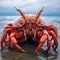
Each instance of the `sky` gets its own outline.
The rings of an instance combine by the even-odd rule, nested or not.
[[[60,0],[0,0],[0,16],[4,16],[2,15],[6,16],[7,14],[7,16],[11,15],[11,16],[15,15],[19,15],[19,14],[14,7],[16,7],[20,9],[20,11],[21,9],[23,13],[24,12],[26,14],[37,14],[44,5],[44,9],[42,15],[47,16],[60,16]]]

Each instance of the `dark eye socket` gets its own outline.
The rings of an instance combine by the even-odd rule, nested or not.
[[[21,20],[18,22],[22,23],[25,21]]]
[[[38,19],[38,23],[41,23],[43,21],[39,20]]]
[[[21,30],[20,28],[16,28],[15,26],[14,31],[20,32],[18,31],[22,31]]]

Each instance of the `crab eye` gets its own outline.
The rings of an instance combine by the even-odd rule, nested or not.
[[[23,20],[21,20],[18,22],[23,23]]]
[[[20,20],[19,22],[20,24],[24,24],[26,22],[24,20]]]
[[[36,21],[40,24],[41,22],[41,20]]]
[[[38,19],[38,23],[41,23],[43,21],[39,20]]]

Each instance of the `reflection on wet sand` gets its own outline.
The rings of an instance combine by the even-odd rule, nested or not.
[[[50,52],[51,53],[46,53],[44,49],[41,49],[40,53],[38,53],[40,54],[36,56],[36,54],[34,52],[37,45],[31,45],[27,43],[28,44],[24,44],[20,45],[26,50],[26,53],[22,53],[15,49],[15,48],[11,51],[9,51],[6,47],[1,53],[2,60],[21,60],[19,59],[24,60],[34,60],[32,59],[37,60],[53,60],[57,59],[58,54],[57,56],[58,53],[54,54],[53,55],[53,51],[52,53]]]

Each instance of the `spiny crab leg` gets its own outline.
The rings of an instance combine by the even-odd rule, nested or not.
[[[42,31],[42,36],[39,42],[39,44],[36,49],[35,51],[36,55],[40,50],[43,45],[46,41],[48,39],[49,39],[49,36],[47,31],[45,30]],[[46,51],[48,52],[50,50],[51,44],[49,40],[48,42],[48,47]],[[40,33],[40,35],[41,35],[41,34]]]
[[[20,45],[19,46],[15,37],[14,38],[15,33],[13,33],[10,35],[10,39],[12,43],[15,47],[16,48],[20,51],[23,52],[25,52],[25,49],[24,51]]]

